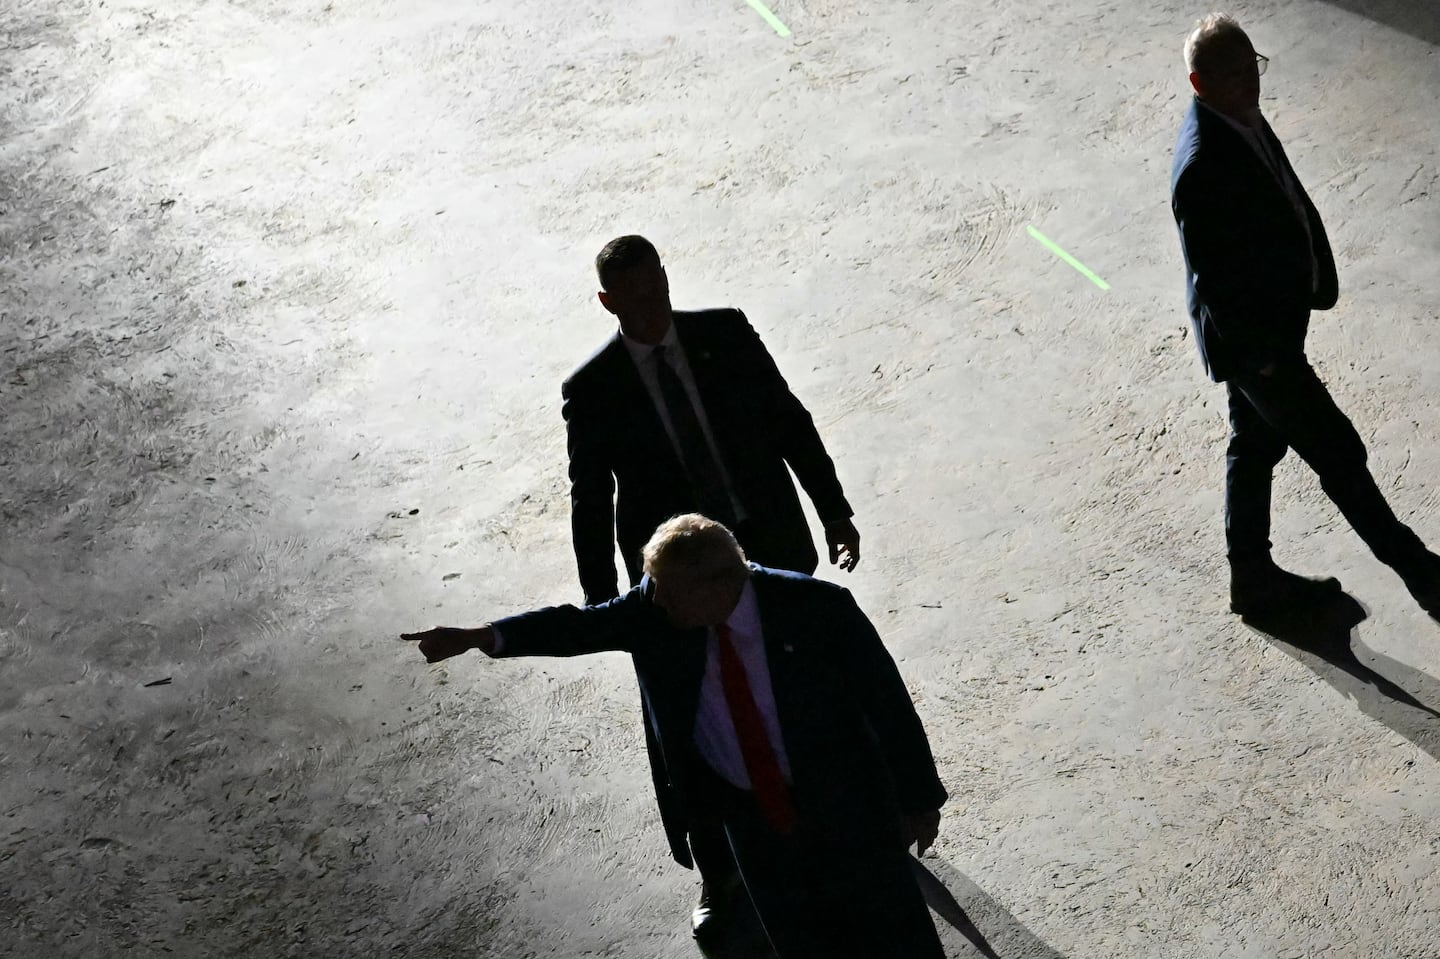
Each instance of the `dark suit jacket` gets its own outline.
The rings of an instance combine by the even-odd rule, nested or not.
[[[674,313],[675,329],[686,356],[717,445],[748,520],[736,532],[751,558],[768,565],[813,571],[819,559],[786,464],[800,480],[824,523],[848,518],[852,512],[810,414],[790,390],[763,343],[739,310]],[[618,594],[613,545],[618,541],[632,585],[640,580],[640,550],[659,524],[674,515],[699,509],[680,461],[618,332],[563,383],[562,391],[571,483],[572,535],[585,602],[597,604]],[[751,530],[759,534],[756,542],[746,542]]]
[[[896,809],[909,813],[938,809],[948,797],[939,780],[928,741],[904,683],[872,625],[845,589],[801,574],[752,566],[752,581],[761,618],[779,721],[793,779],[793,795],[801,822],[821,834],[893,829]],[[497,621],[505,656],[545,655],[568,656],[615,649],[631,653],[666,776],[659,806],[673,855],[683,866],[693,865],[686,835],[694,815],[714,808],[712,776],[704,773],[693,735],[705,658],[705,631],[676,631],[647,597],[648,581],[602,606],[548,608]]]
[[[1179,230],[1186,267],[1188,305],[1196,341],[1207,373],[1216,381],[1225,381],[1234,370],[1257,369],[1268,362],[1302,356],[1310,311],[1330,309],[1339,297],[1334,259],[1320,216],[1301,186],[1274,132],[1264,123],[1261,135],[1299,187],[1310,230],[1308,240],[1305,228],[1279,182],[1242,136],[1219,115],[1195,101],[1187,114],[1176,145],[1172,173],[1172,208]],[[1312,246],[1319,280],[1312,289]]]

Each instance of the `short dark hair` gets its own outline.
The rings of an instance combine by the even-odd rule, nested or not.
[[[601,288],[608,291],[619,274],[635,267],[659,262],[660,258],[657,250],[647,239],[638,235],[626,235],[610,240],[596,257],[595,264]]]

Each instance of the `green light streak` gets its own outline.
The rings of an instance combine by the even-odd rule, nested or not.
[[[782,22],[759,0],[747,0],[750,6],[758,12],[781,38],[789,37],[791,32],[786,25]]]
[[[1078,271],[1102,290],[1109,290],[1111,286],[1092,271],[1052,241],[1033,226],[1027,225],[1028,233],[1058,257]]]

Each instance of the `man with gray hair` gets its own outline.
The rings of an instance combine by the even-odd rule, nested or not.
[[[475,629],[439,628],[407,636],[431,663],[478,648],[491,657],[568,656],[619,649],[633,658],[665,773],[679,801],[664,810],[667,832],[681,841],[694,823],[720,822],[764,933],[779,959],[903,956],[909,959],[942,959],[944,953],[908,861],[907,844],[922,852],[935,841],[945,794],[927,738],[894,662],[847,590],[805,575],[750,565],[727,527],[694,513],[662,523],[643,550],[645,579],[624,595],[599,606],[549,608],[509,617]]]
[[[1184,52],[1190,82],[1196,95],[1185,118],[1174,153],[1171,199],[1185,262],[1189,313],[1202,362],[1211,379],[1227,385],[1230,428],[1225,485],[1225,522],[1232,612],[1260,620],[1339,596],[1339,581],[1308,579],[1282,569],[1271,559],[1270,516],[1273,469],[1290,448],[1318,475],[1323,489],[1374,554],[1398,573],[1414,597],[1431,616],[1440,619],[1440,560],[1392,511],[1368,469],[1365,444],[1306,360],[1305,342],[1311,311],[1331,309],[1339,298],[1336,268],[1323,222],[1259,107],[1260,77],[1268,63],[1235,19],[1219,13],[1204,17],[1186,40]]]

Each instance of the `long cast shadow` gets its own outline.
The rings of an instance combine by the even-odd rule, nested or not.
[[[1370,649],[1360,641],[1356,628],[1368,615],[1363,606],[1349,594],[1340,593],[1332,603],[1264,621],[1245,620],[1247,625],[1354,701],[1363,713],[1395,731],[1440,760],[1440,711],[1430,704],[1440,704],[1440,681],[1407,665]]]
[[[1413,36],[1433,45],[1440,45],[1440,5],[1434,0],[1323,0],[1328,3]]]
[[[925,858],[925,865],[949,890],[992,953],[1002,959],[1067,959],[1064,955],[1032,933],[1023,923],[956,868],[938,858]],[[972,953],[962,955],[984,955],[985,952],[971,944]]]

